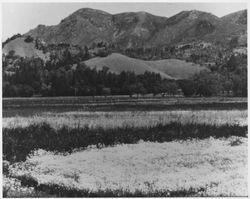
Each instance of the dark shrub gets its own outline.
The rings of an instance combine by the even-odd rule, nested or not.
[[[33,36],[32,38],[29,34],[25,39],[24,41],[27,43],[29,43],[33,42],[34,38],[33,40]]]

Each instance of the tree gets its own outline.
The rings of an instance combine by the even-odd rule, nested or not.
[[[235,96],[243,97],[247,97],[247,73],[241,73],[243,74],[239,75],[234,74],[232,77],[232,89]]]
[[[56,70],[53,74],[51,82],[51,87],[53,95],[58,96],[63,96],[74,95],[74,90],[71,86],[73,81],[72,82],[73,78],[71,74],[70,76],[70,71],[67,71],[63,68],[59,68],[61,69]]]
[[[176,94],[178,90],[178,86],[176,82],[174,81],[164,81],[161,83],[160,90],[164,96],[166,93],[167,93],[171,95],[175,95]]]
[[[144,95],[146,93],[146,89],[144,87],[142,83],[138,82],[136,82],[136,83],[129,86],[129,93],[130,95],[134,93],[138,94],[137,95],[137,99],[139,97],[139,93],[140,94]]]
[[[44,61],[39,58],[31,59],[27,58],[22,60],[18,63],[20,67],[16,74],[18,79],[19,79],[19,83],[28,85],[34,88],[34,92],[38,93],[40,92],[41,84],[42,69],[44,64],[43,62]]]
[[[105,86],[102,90],[102,95],[104,95],[106,97],[111,94],[111,89],[106,87]]]
[[[179,86],[181,89],[185,97],[189,97],[195,94],[195,85],[194,81],[190,80],[182,80],[178,81]]]
[[[162,84],[155,84],[153,85],[152,86],[152,91],[151,89],[147,90],[150,92],[150,90],[153,94],[155,96],[163,91],[162,90],[161,87],[162,89]]]
[[[11,59],[16,57],[14,57],[15,55],[15,51],[14,50],[10,50],[7,55],[6,58]]]
[[[194,84],[196,88],[196,94],[207,97],[218,94],[221,89],[220,78],[219,74],[218,73],[214,73],[207,71],[202,71],[199,73],[194,75],[193,78]]]
[[[89,51],[87,46],[85,44],[84,48],[85,54],[85,60],[89,59],[90,57]]]
[[[19,96],[24,97],[29,97],[33,96],[34,92],[34,90],[31,86],[27,85],[20,85],[19,90]]]
[[[226,62],[226,67],[228,71],[234,71],[237,67],[239,64],[237,59],[235,55],[232,55],[229,59],[227,63]]]
[[[140,95],[138,94],[142,94],[142,95],[146,94],[147,91],[144,87],[142,83],[139,82],[135,84],[135,93],[137,93],[137,97]]]
[[[233,37],[230,42],[229,44],[230,48],[235,48],[238,44],[238,37]]]
[[[232,92],[233,86],[232,76],[231,73],[225,72],[224,73],[222,77],[221,75],[221,81],[223,94],[225,91],[228,95],[230,92],[231,90]]]

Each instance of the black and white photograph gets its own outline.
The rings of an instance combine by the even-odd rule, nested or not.
[[[2,50],[2,79],[1,83],[2,99],[2,140],[2,176],[1,180],[2,198],[30,198],[145,197],[248,197],[248,35],[248,1],[225,1],[221,2],[195,1],[180,2],[168,1],[126,2],[92,1],[10,2],[1,2]]]

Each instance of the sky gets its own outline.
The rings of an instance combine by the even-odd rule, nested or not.
[[[130,12],[145,11],[155,15],[170,17],[184,10],[198,10],[208,12],[220,17],[230,13],[244,9],[247,9],[247,3],[242,2],[240,3],[171,3],[159,2],[153,3],[133,3],[129,3],[2,3],[2,42],[15,34],[19,33],[23,34],[34,28],[39,24],[50,25],[55,25],[59,23],[62,19],[68,16],[78,9],[86,7],[96,9],[102,10],[107,12],[113,14],[124,12]]]

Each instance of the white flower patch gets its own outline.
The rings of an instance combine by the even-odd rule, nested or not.
[[[236,138],[225,138],[217,139],[211,138],[200,140],[177,141],[161,143],[143,142],[141,141],[137,144],[123,144],[112,147],[107,147],[102,149],[92,148],[66,155],[55,154],[39,150],[28,158],[27,161],[10,167],[10,171],[13,176],[29,175],[35,179],[41,184],[55,184],[78,189],[95,191],[108,189],[113,190],[126,190],[133,193],[137,190],[147,193],[161,191],[196,190],[205,190],[203,195],[212,196],[247,196],[247,138],[235,137],[240,140],[240,144],[235,146],[230,145],[231,140]]]

